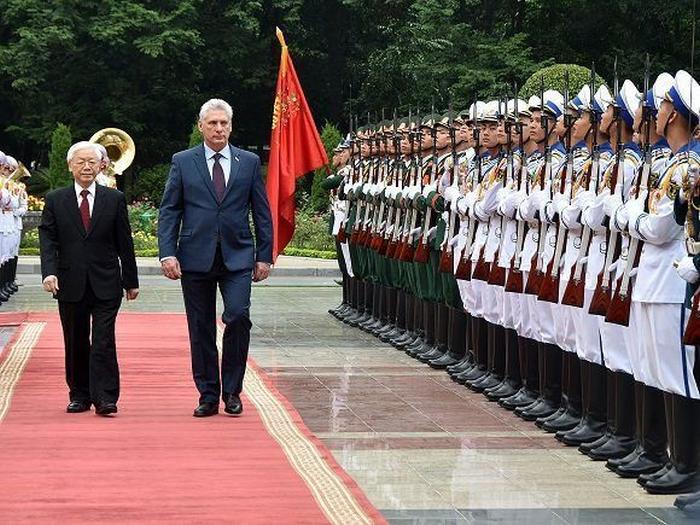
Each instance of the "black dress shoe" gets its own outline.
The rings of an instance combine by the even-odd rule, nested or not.
[[[553,433],[571,430],[579,424],[581,419],[581,414],[571,409],[566,411],[557,418],[553,420],[546,421],[541,428],[547,432]]]
[[[235,415],[239,415],[243,412],[243,407],[239,395],[235,394],[230,394],[225,402],[225,406],[224,411],[228,414]]]
[[[599,447],[591,449],[587,454],[590,458],[596,461],[601,461],[616,458],[621,458],[631,453],[637,447],[637,440],[630,436],[623,436],[615,435]]]
[[[193,415],[195,417],[207,417],[215,415],[219,413],[219,407],[218,403],[203,402],[194,410]]]
[[[621,465],[614,470],[621,478],[637,478],[642,475],[659,471],[665,465],[668,460],[668,456],[658,455],[653,455],[644,451],[633,460]]]
[[[116,404],[108,402],[106,403],[102,403],[96,404],[95,409],[95,413],[98,415],[104,416],[112,414],[117,413],[118,409]]]
[[[643,474],[638,477],[636,481],[639,485],[644,486],[650,481],[654,480],[659,478],[665,474],[673,468],[673,465],[668,461],[663,467],[656,471],[647,474]]]
[[[90,410],[91,403],[88,401],[72,401],[67,405],[66,412],[69,413],[80,413],[85,412]]]
[[[569,446],[579,446],[585,443],[593,442],[599,439],[605,434],[606,428],[606,423],[604,422],[594,420],[589,417],[583,419],[583,424],[570,431],[562,432],[558,432],[555,436],[557,440]]]
[[[694,491],[700,489],[700,480],[697,475],[697,472],[692,470],[685,472],[678,469],[674,466],[663,475],[655,479],[648,481],[644,486],[645,490],[651,494],[680,494]]]
[[[700,492],[694,492],[696,493],[686,494],[678,496],[674,502],[674,506],[680,509],[684,509],[688,506],[700,502]]]

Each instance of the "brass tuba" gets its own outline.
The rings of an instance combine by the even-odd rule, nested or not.
[[[31,176],[31,173],[22,162],[18,162],[18,168],[15,169],[9,177],[8,180],[20,180],[32,177]]]
[[[120,175],[130,166],[134,159],[135,155],[135,144],[132,138],[124,131],[117,128],[105,128],[96,132],[89,140],[90,142],[102,145],[107,151],[110,160],[110,164],[106,170],[106,175],[113,177],[116,175]]]

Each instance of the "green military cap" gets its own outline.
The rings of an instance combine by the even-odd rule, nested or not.
[[[436,127],[439,126],[450,129],[450,115],[449,113],[445,113],[445,114],[439,117],[438,118],[435,124]]]

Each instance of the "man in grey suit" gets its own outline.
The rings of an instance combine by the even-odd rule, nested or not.
[[[172,280],[181,279],[188,324],[194,380],[200,395],[199,405],[194,412],[194,417],[207,417],[218,413],[220,395],[225,403],[225,412],[236,416],[243,411],[240,397],[248,352],[251,323],[249,317],[251,281],[261,281],[268,277],[272,259],[272,223],[258,156],[231,145],[228,141],[232,128],[232,110],[229,104],[218,98],[206,102],[200,110],[198,125],[205,143],[174,155],[160,209],[158,232],[160,258],[164,275]],[[216,291],[218,285],[225,305],[222,319],[225,325],[221,366],[216,345]],[[249,227],[249,216],[251,211],[256,233],[254,240]]]

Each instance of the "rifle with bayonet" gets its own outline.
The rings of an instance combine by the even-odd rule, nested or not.
[[[559,303],[560,264],[564,254],[568,231],[561,222],[561,218],[555,213],[554,219],[556,231],[555,251],[549,264],[538,295],[538,299],[546,302]],[[564,115],[566,158],[564,166],[560,169],[557,192],[564,195],[568,189],[572,190],[573,164],[573,150],[571,142],[571,130],[573,123],[572,116],[568,113],[569,95],[569,76],[567,69],[565,75],[564,102]],[[552,184],[552,192],[555,192],[555,180]]]
[[[384,127],[385,115],[383,107],[382,110],[382,117],[375,136],[375,144],[378,154],[378,158],[376,162],[378,165],[378,171],[377,182],[381,191],[374,196],[375,206],[379,205],[379,210],[375,214],[373,221],[370,237],[368,243],[368,247],[377,252],[381,246],[383,229],[387,226],[384,221],[386,205],[385,193],[387,185],[388,167],[387,159],[386,138]]]
[[[416,198],[409,198],[407,203],[410,219],[407,223],[403,238],[399,259],[404,262],[413,262],[415,249],[414,250],[412,236],[417,224],[419,212],[415,202]],[[414,130],[408,130],[411,135],[411,172],[413,175],[412,186],[420,186],[422,178],[422,164],[420,156],[421,146],[420,111],[418,108],[417,115],[417,122]],[[417,139],[418,143],[417,149],[414,147]]]
[[[523,293],[523,277],[520,268],[522,257],[522,253],[525,237],[525,221],[518,219],[517,224],[516,246],[514,255],[511,261],[505,286],[506,292]],[[526,188],[528,177],[527,165],[524,147],[524,127],[522,123],[519,119],[519,108],[518,89],[516,83],[515,90],[514,109],[515,125],[518,135],[519,147],[521,158],[520,172],[515,190],[519,192]]]
[[[544,276],[544,269],[542,266],[546,242],[547,224],[545,220],[539,216],[540,212],[536,209],[535,214],[535,220],[539,222],[539,231],[538,248],[531,260],[530,270],[524,293],[530,295],[538,295]],[[544,86],[543,79],[541,76],[540,89],[540,111],[541,125],[544,131],[544,163],[541,167],[538,175],[540,186],[540,190],[544,191],[547,181],[551,181],[551,148],[549,144],[549,128],[548,123],[549,119],[544,109]],[[537,184],[537,179],[531,190]]]
[[[428,232],[431,226],[433,209],[425,197],[426,203],[426,207],[425,211],[423,229],[414,256],[414,262],[423,264],[428,262],[430,250],[428,243]],[[437,162],[436,136],[435,115],[434,102],[431,111],[431,116],[429,121],[431,126],[430,131],[432,140],[430,173],[428,185],[430,186],[434,183],[436,178]],[[422,165],[423,160],[421,157],[420,161]]]
[[[353,162],[354,150],[354,142],[355,140],[353,132],[353,122],[352,115],[350,115],[349,122],[349,129],[348,133],[350,145],[350,157],[348,161],[349,168],[351,173],[350,178],[350,183],[354,182],[353,178],[354,176],[354,166]],[[341,244],[347,242],[347,237],[345,228],[350,212],[349,207],[347,212],[341,223],[341,225],[336,236],[337,241]],[[353,203],[348,202],[348,207]]]
[[[467,237],[455,275],[457,279],[470,281],[472,277],[472,269],[471,252],[478,222],[475,218],[470,218],[467,212],[466,220],[468,220]],[[478,183],[481,177],[481,163],[482,161],[480,153],[480,131],[478,119],[477,100],[474,101],[472,115],[473,135],[475,146],[475,154],[473,158],[477,180],[472,182],[472,188],[476,189]],[[472,177],[472,173],[468,173],[467,177]]]
[[[396,109],[394,109],[392,129],[390,136],[385,136],[385,145],[389,185],[393,185],[395,188],[399,188],[398,165],[399,162],[397,150],[396,137],[398,133],[398,127]],[[395,197],[389,194],[387,195],[388,205],[388,213],[385,225],[380,239],[378,251],[380,255],[386,256],[391,237],[395,228],[398,227],[394,223],[394,218],[397,212]],[[390,152],[389,144],[393,146],[394,158],[390,159]]]
[[[403,226],[402,217],[405,207],[404,199],[402,195],[403,189],[409,185],[409,181],[405,163],[404,163],[401,150],[402,132],[399,131],[398,123],[395,123],[394,143],[396,156],[395,163],[395,175],[399,192],[396,197],[396,210],[393,230],[385,252],[386,256],[391,259],[397,258],[397,249],[400,245],[401,234]],[[410,108],[408,120],[410,127],[411,115]]]
[[[588,256],[593,233],[590,227],[583,225],[581,237],[581,243],[576,262],[572,269],[568,283],[563,295],[561,303],[565,305],[581,308],[584,304],[585,292],[585,261]],[[599,122],[597,113],[594,107],[594,96],[596,92],[595,83],[595,64],[593,63],[591,68],[589,113],[591,124],[590,130],[591,136],[591,145],[590,168],[585,181],[586,190],[591,189],[592,183],[597,193],[600,162],[600,152],[598,142],[598,128]]]
[[[604,265],[598,276],[597,285],[592,298],[589,313],[593,315],[605,316],[609,308],[612,296],[611,277],[610,266],[619,256],[621,251],[619,233],[610,226],[610,218],[606,216],[603,221],[604,226],[608,227],[606,248],[607,250]],[[615,164],[609,182],[610,193],[614,195],[618,190],[618,179],[620,175],[620,170],[624,168],[623,164],[624,156],[624,145],[622,141],[622,123],[621,108],[618,103],[619,85],[617,70],[617,58],[615,62],[614,85],[614,118],[617,126],[616,157]],[[619,192],[622,193],[622,184],[620,184]]]
[[[629,327],[629,323],[633,285],[631,274],[632,270],[638,267],[644,242],[636,237],[630,236],[628,255],[621,278],[617,282],[616,289],[607,311],[606,318],[607,322]],[[650,69],[649,54],[646,55],[642,112],[642,123],[644,135],[644,150],[643,154],[644,160],[640,176],[636,182],[635,196],[639,196],[643,192],[647,191],[652,167],[652,150],[650,142],[650,127],[652,123],[652,114],[653,108],[648,104],[647,93],[650,81]],[[648,195],[645,204],[645,212],[649,211]]]
[[[513,181],[513,166],[514,160],[512,146],[511,142],[512,138],[512,133],[511,124],[508,118],[508,100],[506,94],[503,101],[503,110],[499,116],[502,121],[506,135],[506,161],[505,170],[501,178],[504,188]],[[504,286],[506,279],[506,268],[499,266],[499,260],[506,241],[506,234],[507,218],[501,215],[500,222],[500,236],[499,245],[496,251],[487,282],[493,285]]]
[[[453,273],[454,267],[453,249],[452,238],[454,234],[457,212],[446,199],[445,205],[449,211],[449,216],[447,228],[441,249],[439,268],[440,273]],[[456,147],[456,129],[454,123],[454,119],[452,101],[450,100],[448,112],[448,122],[450,138],[452,167],[449,183],[451,187],[458,179],[458,157]]]

